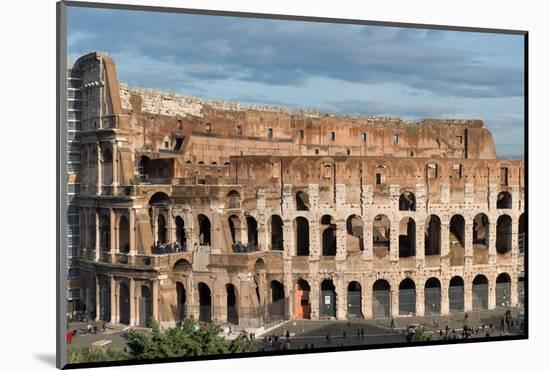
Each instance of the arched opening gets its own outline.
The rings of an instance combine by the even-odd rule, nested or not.
[[[391,293],[390,284],[386,280],[380,279],[373,284],[373,318],[385,318],[390,317],[391,299]]]
[[[405,217],[400,221],[399,228],[399,257],[403,258],[415,256],[416,248],[416,224],[414,220],[410,217]]]
[[[111,287],[109,283],[103,282],[100,285],[101,292],[100,299],[100,307],[101,311],[100,314],[100,318],[102,321],[109,322],[111,321]]]
[[[485,214],[481,213],[475,216],[473,223],[473,244],[474,264],[487,264],[488,262],[489,229],[489,219]]]
[[[464,265],[465,243],[465,221],[463,216],[459,215],[455,215],[450,219],[449,232],[449,242],[450,262],[451,266],[459,266]]]
[[[346,225],[347,232],[346,243],[347,249],[348,251],[357,250],[364,251],[363,226],[363,221],[361,217],[357,215],[352,215],[347,218]]]
[[[441,312],[441,285],[439,280],[435,277],[431,277],[426,281],[424,289],[424,297],[425,315],[439,315]]]
[[[121,216],[119,220],[118,231],[119,236],[118,243],[119,253],[128,253],[129,251],[129,231],[130,233],[128,220],[124,215],[122,216]]]
[[[237,191],[233,190],[227,194],[226,199],[226,208],[229,209],[236,209],[240,208],[240,204],[241,200],[240,194]]]
[[[449,287],[449,306],[450,312],[460,312],[464,311],[464,280],[459,276],[455,276],[450,280]]]
[[[140,178],[141,182],[145,182],[148,180],[149,176],[149,164],[150,158],[146,156],[141,156],[140,159],[138,166],[138,171]]]
[[[283,241],[283,222],[280,216],[276,215],[273,215],[270,220],[271,242],[271,250],[284,250]]]
[[[399,200],[399,210],[402,211],[416,211],[416,203],[414,193],[406,191],[401,194]]]
[[[270,284],[271,292],[271,303],[268,311],[272,322],[277,322],[286,319],[286,302],[284,289],[284,285],[277,280],[273,280]]]
[[[306,193],[302,191],[298,191],[296,194],[295,198],[296,204],[296,210],[299,211],[309,211],[309,199],[307,193]]]
[[[184,259],[180,259],[174,264],[173,268],[173,272],[179,274],[183,274],[190,273],[192,270],[192,266],[188,260]]]
[[[157,192],[150,197],[149,204],[151,206],[167,206],[171,204],[170,199],[166,193],[162,192]]]
[[[297,217],[294,222],[295,235],[296,245],[296,256],[309,256],[309,223],[307,219],[303,217]]]
[[[110,222],[109,217],[108,217],[104,215],[100,217],[100,225],[99,229],[100,235],[100,246],[101,250],[105,252],[110,250],[111,244],[110,226]]]
[[[518,223],[518,249],[519,253],[523,254],[525,250],[526,242],[527,231],[525,223],[525,215],[526,214],[522,213],[519,218]]]
[[[486,310],[488,307],[488,282],[487,278],[483,275],[477,275],[474,279],[472,285],[472,297],[473,301],[472,304],[473,310]]]
[[[524,297],[525,299],[524,292],[524,277],[519,275],[517,284],[518,298],[518,304],[521,306],[519,307],[524,307]]]
[[[496,307],[509,307],[511,304],[511,279],[509,274],[505,273],[502,273],[497,276],[496,283]]]
[[[109,149],[105,148],[106,149],[102,149],[102,169],[101,167],[102,172],[101,174],[103,179],[102,184],[104,186],[109,186],[111,185],[113,180],[112,176],[113,160],[111,151]]]
[[[352,281],[348,284],[347,291],[347,313],[348,317],[352,317],[361,318],[363,317],[362,312],[362,289],[360,283],[356,281]]]
[[[310,319],[311,317],[310,291],[310,285],[306,280],[300,279],[296,282],[295,291],[295,319]]]
[[[166,220],[164,216],[162,215],[158,215],[157,220],[157,244],[164,245],[167,243],[167,231]]]
[[[177,322],[181,322],[185,319],[186,315],[186,292],[184,286],[181,282],[177,282],[176,284],[177,306]]]
[[[503,254],[507,253],[511,251],[512,243],[512,220],[510,216],[506,215],[502,215],[497,219],[496,232],[496,250],[498,254]]]
[[[200,245],[211,245],[211,225],[210,221],[206,215],[200,214],[199,216],[198,214],[199,234],[199,241]]]
[[[415,315],[416,311],[416,289],[414,281],[410,278],[406,278],[400,283],[399,288],[399,315]]]
[[[227,321],[232,324],[237,325],[239,324],[239,320],[236,289],[233,284],[226,284],[227,302],[226,300],[227,306]]]
[[[378,215],[374,218],[373,225],[373,247],[375,256],[379,258],[383,258],[389,255],[390,243],[390,221],[388,217],[384,215]]]
[[[320,229],[322,238],[322,256],[336,256],[336,224],[334,218],[329,215],[324,215],[321,219],[321,225]]]
[[[429,215],[426,220],[425,229],[425,256],[435,255],[439,255],[441,250],[441,222],[439,217],[435,215]]]
[[[263,272],[265,272],[266,268],[266,263],[263,258],[258,258],[260,259],[257,259],[254,265],[254,272],[258,273]]]
[[[336,292],[335,287],[332,280],[328,279],[322,281],[320,287],[321,291],[319,309],[320,307],[320,317],[336,317]]]
[[[502,191],[504,192],[500,192],[497,196],[497,209],[511,209],[512,207],[512,197],[510,193],[506,191]]]
[[[253,249],[257,249],[258,241],[258,229],[257,222],[254,217],[250,216],[246,216],[247,227],[248,243],[249,247]]]
[[[178,215],[175,219],[176,229],[176,240],[179,245],[184,248],[186,247],[187,240],[185,230],[184,223],[183,219],[179,216]]]
[[[130,296],[128,286],[124,283],[121,282],[119,286],[119,323],[129,325],[130,323]]]
[[[143,285],[141,287],[141,293],[139,303],[139,325],[144,327],[148,326],[152,318],[152,302],[150,289],[147,286]]]
[[[242,241],[241,234],[241,220],[235,215],[231,215],[228,219],[229,226],[232,240],[233,245],[234,244]]]
[[[199,321],[208,323],[212,321],[212,316],[211,291],[207,284],[201,282],[198,284],[199,302]]]

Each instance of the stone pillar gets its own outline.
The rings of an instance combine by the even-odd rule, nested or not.
[[[99,275],[95,275],[95,300],[96,320],[102,319],[101,318],[101,283]]]
[[[512,307],[517,307],[519,303],[518,300],[518,278],[516,274],[511,274],[511,292],[510,303]]]
[[[116,224],[116,214],[113,208],[110,208],[109,211],[110,236],[110,246],[111,262],[115,261],[114,254],[118,252],[118,237],[117,239],[118,233],[118,228]]]
[[[389,256],[390,262],[394,263],[398,263],[399,259],[399,222],[394,219],[390,219],[390,247]]]
[[[450,260],[449,255],[450,251],[449,228],[450,228],[448,220],[443,219],[441,223],[441,267],[444,274],[448,269],[450,265]]]
[[[289,258],[296,255],[296,244],[295,237],[293,231],[293,221],[284,219],[283,222],[283,245],[284,247],[283,256]]]
[[[160,323],[159,310],[159,285],[160,281],[156,279],[152,281],[152,315],[154,320],[158,323]]]
[[[496,222],[497,220],[491,216],[489,224],[489,247],[488,251],[489,257],[489,264],[494,266],[496,263]]]
[[[139,324],[138,319],[139,311],[138,313],[139,305],[139,294],[136,293],[136,284],[134,278],[129,278],[129,294],[130,316],[130,326],[135,326]]]
[[[491,275],[487,276],[488,278],[488,309],[490,310],[495,308],[496,306],[496,278],[494,278],[491,273]]]
[[[373,260],[373,221],[371,220],[365,220],[363,223],[363,234],[364,250],[362,254],[362,256],[365,260],[369,260],[369,261]]]
[[[101,254],[100,237],[100,230],[99,219],[100,221],[99,215],[97,211],[94,212],[95,218],[95,242],[95,260],[99,262]]]
[[[136,254],[136,239],[135,210],[131,208],[128,210],[129,218],[129,254],[133,256],[134,255]]]
[[[471,271],[473,264],[473,221],[469,218],[465,220],[464,240],[465,248],[465,258],[464,262],[466,271]]]
[[[441,281],[441,315],[448,315],[450,311],[449,292],[449,281]]]
[[[96,193],[97,195],[101,195],[102,191],[102,182],[103,178],[102,169],[102,152],[101,147],[98,142],[97,145],[97,176]]]
[[[167,219],[168,234],[167,238],[169,243],[176,241],[176,228],[174,216],[173,214],[173,210],[172,206],[170,206],[168,212],[168,221]]]
[[[309,227],[310,233],[309,231],[310,252],[310,256],[311,260],[318,260],[322,253],[321,248],[322,243],[321,240],[319,220],[315,220],[312,222],[310,222]]]
[[[292,277],[292,263],[289,257],[283,259],[283,284],[285,292],[285,296],[287,303],[286,311],[289,319],[294,318],[294,290],[295,288]]]
[[[268,228],[266,218],[263,214],[258,217],[258,249],[261,251],[267,251],[270,244]]]
[[[415,290],[416,296],[416,316],[424,316],[425,314],[425,298],[424,285],[419,283],[418,283]]]
[[[153,239],[154,244],[156,245],[158,238],[158,232],[157,234],[158,226],[158,218],[159,210],[155,207],[153,207],[152,215],[153,219],[152,225],[153,225],[152,229]]]
[[[110,297],[111,303],[111,323],[118,323],[119,321],[119,306],[117,290],[117,283],[113,275],[109,277],[110,281],[110,291],[111,299]]]
[[[318,278],[314,278],[310,283],[310,287],[311,289],[310,293],[311,315],[311,319],[317,320],[319,317],[320,283],[319,279]]]
[[[345,284],[344,277],[342,276],[338,276],[336,282],[335,289],[336,287],[336,305],[337,303],[336,318],[339,320],[347,320],[347,288]]]
[[[396,282],[392,282],[391,288],[390,293],[391,291],[390,299],[391,305],[390,312],[390,316],[393,317],[398,317],[399,315],[399,286]]]
[[[418,269],[424,268],[425,262],[425,236],[424,238],[425,226],[424,221],[419,220],[416,224],[416,248],[415,255],[416,265]]]
[[[118,187],[119,183],[118,174],[119,163],[118,158],[118,144],[116,140],[112,143],[112,195],[117,195],[118,193]]]
[[[338,220],[336,223],[337,226],[336,231],[336,260],[345,261],[347,256],[347,252],[346,239],[347,235],[346,224],[346,220]]]
[[[472,311],[473,307],[472,283],[472,279],[464,277],[464,312],[468,312]]]
[[[373,283],[372,279],[365,275],[364,274],[361,282],[362,288],[361,292],[362,298],[362,312],[365,319],[371,319],[373,314],[372,301],[373,300],[372,293],[372,287]]]
[[[512,218],[512,222],[511,229],[512,233],[511,238],[511,250],[512,260],[516,260],[516,256],[518,255],[519,251],[518,237],[519,225],[519,217],[517,218]]]

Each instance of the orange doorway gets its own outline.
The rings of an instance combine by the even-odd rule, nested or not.
[[[295,309],[294,311],[294,315],[296,319],[310,319],[311,315],[310,292],[310,287],[307,281],[299,279],[295,286],[294,305]]]

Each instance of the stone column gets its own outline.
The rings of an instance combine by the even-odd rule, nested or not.
[[[466,271],[471,271],[473,263],[473,221],[468,218],[465,222],[464,238],[465,250],[465,258],[464,262]]]
[[[101,147],[98,142],[97,145],[97,176],[96,193],[97,195],[101,195],[102,191],[102,182],[103,178],[102,169],[102,152]]]
[[[101,285],[100,276],[96,274],[95,279],[95,298],[96,316],[96,320],[102,319],[101,318]]]
[[[310,233],[309,231],[310,253],[310,260],[318,260],[321,254],[321,244],[320,229],[319,220],[310,221],[309,227]]]
[[[416,242],[416,249],[415,254],[416,266],[420,269],[424,268],[425,262],[425,236],[424,238],[425,227],[424,220],[418,220],[416,223],[416,236],[415,234]]]
[[[373,260],[373,237],[372,233],[373,229],[373,221],[371,220],[365,220],[363,223],[363,234],[364,250],[362,254],[362,257],[366,260]]]
[[[136,254],[136,235],[135,214],[135,210],[131,208],[128,210],[129,218],[129,254],[133,256]]]
[[[496,278],[492,276],[492,274],[488,276],[488,309],[490,310],[495,308],[496,306]]]
[[[364,274],[361,282],[362,308],[362,312],[365,319],[371,319],[373,311],[372,306],[372,299],[373,301],[372,292],[372,287],[373,283],[372,279],[365,275]]]
[[[176,241],[176,227],[173,213],[173,209],[170,205],[168,212],[168,218],[167,222],[168,232],[167,238],[168,243],[170,243]]]
[[[153,207],[152,215],[153,219],[152,225],[153,225],[152,229],[153,239],[154,244],[156,245],[158,238],[158,232],[157,234],[158,226],[158,218],[159,210],[155,207]]]
[[[285,296],[287,303],[286,311],[289,319],[294,318],[294,290],[295,288],[292,277],[292,263],[289,257],[283,259],[283,284],[285,292]]]
[[[268,250],[268,246],[271,242],[268,242],[268,229],[266,221],[266,217],[262,215],[261,214],[258,218],[258,249],[261,251],[266,251]]]
[[[113,208],[110,208],[109,211],[110,236],[110,250],[111,258],[110,262],[113,262],[115,260],[114,256],[118,251],[118,237],[117,239],[118,233],[118,227],[116,227],[116,214]]]
[[[283,256],[290,258],[290,256],[296,256],[296,244],[295,237],[293,233],[293,225],[292,227],[293,221],[284,219],[283,224],[283,243],[284,249]]]
[[[118,145],[116,141],[116,139],[112,144],[112,195],[117,195],[118,193],[118,189],[117,189],[119,184],[118,175]]]
[[[449,230],[449,223],[447,219],[443,219],[441,225],[441,267],[444,273],[447,271],[450,265],[450,260],[449,255],[450,251]]]
[[[311,319],[317,320],[319,317],[320,283],[319,278],[315,278],[311,280],[310,285],[310,299],[309,299],[311,306]]]
[[[389,256],[390,262],[394,263],[398,263],[399,259],[399,222],[391,218],[390,231],[390,247]]]
[[[154,320],[158,323],[160,323],[159,310],[159,285],[160,281],[156,279],[152,281],[152,315]]]
[[[472,285],[472,280],[469,278],[464,277],[464,312],[468,312],[472,311],[473,307]]]
[[[95,235],[95,260],[99,262],[101,254],[100,237],[100,230],[99,219],[99,215],[97,211],[94,212],[95,218],[95,226],[96,230]]]
[[[519,303],[518,300],[518,278],[516,274],[511,274],[511,289],[510,293],[511,295],[510,299],[510,303],[512,307],[517,307]]]
[[[111,309],[111,323],[118,323],[119,321],[119,310],[118,312],[119,306],[118,308],[119,303],[117,297],[118,299],[117,288],[117,283],[114,277],[115,276],[109,276],[110,284],[110,291],[111,299],[110,297],[111,303],[110,307]]]
[[[512,260],[515,260],[519,252],[518,237],[519,226],[518,221],[519,223],[519,217],[517,218],[513,217],[512,219],[511,232],[512,230],[511,241],[511,250]]]
[[[425,296],[424,285],[419,283],[418,283],[415,290],[416,296],[416,316],[424,316],[425,314]]]
[[[488,252],[489,256],[489,264],[494,266],[496,263],[496,218],[492,217],[490,218],[489,229],[489,248]]]
[[[399,288],[397,282],[392,282],[390,293],[390,300],[391,304],[390,311],[390,316],[393,317],[398,317],[399,315]]]
[[[336,282],[336,305],[337,303],[336,318],[339,320],[346,320],[347,316],[347,290],[345,285],[344,276],[338,276]]]
[[[346,220],[338,220],[336,223],[337,226],[336,231],[336,260],[345,261],[347,256],[347,252],[346,239],[347,235],[346,224]]]
[[[134,326],[138,325],[138,319],[139,297],[137,293],[136,295],[136,286],[135,279],[130,277],[129,282],[129,301],[130,309],[129,307],[130,313],[130,326]]]
[[[441,281],[441,315],[448,315],[450,311],[449,292],[449,281]]]

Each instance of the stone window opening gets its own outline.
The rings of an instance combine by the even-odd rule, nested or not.
[[[122,215],[119,220],[118,232],[119,236],[118,245],[119,253],[128,253],[130,248],[129,243],[129,236],[130,230],[128,220],[126,216]]]
[[[416,252],[416,224],[414,220],[410,217],[405,217],[400,221],[399,228],[399,258],[403,258],[415,256]]]
[[[437,164],[428,164],[427,167],[427,175],[428,179],[436,179],[438,175],[438,168]]]
[[[242,134],[242,126],[237,126],[236,130],[236,134],[239,136],[243,135]]]
[[[205,132],[207,133],[211,133],[211,124],[207,123],[205,126]]]
[[[329,135],[329,140],[331,141],[335,141],[335,132],[330,132]]]
[[[324,164],[323,169],[323,174],[324,178],[331,178],[332,176],[332,165],[330,164]]]
[[[268,128],[268,138],[271,138],[269,139],[273,138],[273,130],[270,126],[270,128]]]
[[[336,243],[336,225],[335,221],[333,217],[329,215],[324,215],[321,219],[321,226],[320,228],[322,244],[322,256],[335,256],[337,248]]]
[[[347,238],[346,243],[348,250],[353,249],[364,251],[363,228],[363,221],[361,217],[357,215],[352,215],[347,218],[346,224],[347,234]]]
[[[299,130],[299,139],[304,139],[305,135],[304,130]]]
[[[296,245],[296,256],[309,256],[309,223],[307,219],[303,217],[297,217],[294,222],[295,235]]]
[[[283,222],[280,216],[274,214],[271,218],[269,225],[270,226],[271,242],[271,250],[283,250],[284,247],[283,242]]]
[[[175,141],[174,149],[175,151],[179,151],[181,150],[184,139],[184,137],[177,137]]]
[[[456,141],[458,144],[462,144],[463,142],[463,137],[461,136],[456,136]]]
[[[231,209],[236,209],[240,208],[240,204],[241,198],[239,193],[235,190],[231,190],[226,196],[226,208]]]
[[[307,193],[306,193],[302,191],[298,191],[296,194],[295,198],[296,204],[296,210],[301,211],[309,211],[309,199]]]
[[[496,232],[496,250],[498,254],[503,254],[507,253],[511,251],[512,243],[512,220],[510,216],[506,215],[502,215],[497,219]]]
[[[462,178],[462,173],[463,169],[461,164],[453,164],[453,178]]]
[[[315,154],[318,155],[319,153],[319,149],[315,149]]]
[[[449,226],[449,257],[451,266],[460,266],[464,264],[465,244],[465,221],[463,216],[457,214],[452,216]]]
[[[347,155],[350,155],[351,154],[351,150],[349,149],[347,149]]]
[[[500,184],[503,186],[508,186],[508,180],[509,170],[507,167],[504,167],[500,168]]]
[[[426,220],[425,229],[425,256],[435,255],[439,255],[441,252],[441,222],[439,217],[435,215],[429,215]]]
[[[399,135],[397,134],[393,134],[392,137],[392,143],[393,145],[397,145],[399,142]]]
[[[373,245],[375,254],[377,254],[377,251],[385,255],[389,251],[390,243],[390,221],[388,217],[380,214],[375,216],[373,224]],[[380,250],[384,248],[385,252]]]
[[[399,200],[399,210],[402,211],[416,211],[416,203],[414,193],[408,191],[401,193]]]
[[[361,141],[363,142],[367,142],[368,137],[367,133],[362,133],[361,136]]]
[[[201,214],[197,217],[199,236],[199,244],[201,245],[205,245],[210,246],[211,244],[211,225],[210,221],[207,216]]]
[[[383,183],[382,178],[382,174],[380,173],[376,173],[376,185],[381,185]]]
[[[497,209],[511,209],[512,207],[512,198],[510,193],[505,191],[506,192],[500,192],[497,196]]]
[[[257,222],[255,218],[251,216],[246,216],[247,229],[248,245],[248,246],[252,248],[252,250],[257,250],[258,242],[258,227]]]

